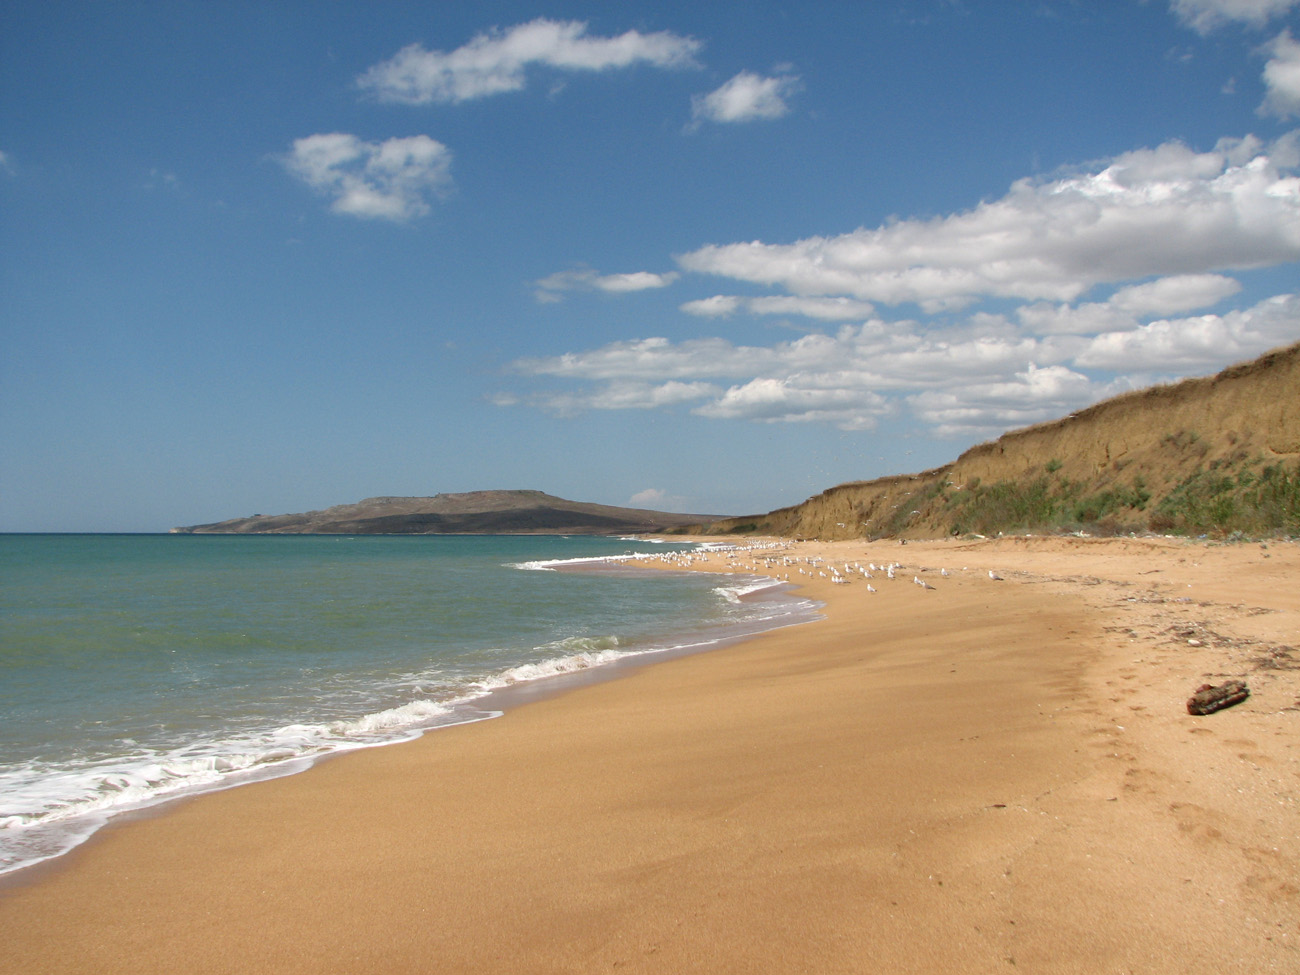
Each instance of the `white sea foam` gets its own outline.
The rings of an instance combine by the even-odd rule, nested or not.
[[[721,595],[729,602],[739,605],[745,597],[762,591],[780,587],[784,584],[779,581],[768,577],[743,577],[749,581],[738,584],[732,584],[716,587],[713,591]]]
[[[506,567],[530,571],[553,571],[561,567],[570,567],[606,563],[618,563],[636,560],[656,559],[660,557],[659,553],[636,552],[588,557],[581,557],[564,559],[538,560],[516,563],[508,563]]]
[[[630,551],[623,553],[597,556],[542,560],[514,563],[508,563],[506,567],[532,571],[553,571],[559,568],[606,563],[619,563],[640,560],[661,560],[664,556],[664,552]],[[707,552],[735,548],[727,543],[706,542],[691,545],[682,550],[686,552]],[[618,540],[643,545],[681,545],[681,542],[654,538],[622,537]]]
[[[595,651],[584,651],[566,656],[544,660],[537,663],[529,663],[510,668],[481,682],[480,686],[485,690],[494,690],[520,683],[530,682],[582,671],[617,661],[634,654],[611,649]]]
[[[357,718],[324,723],[287,725],[264,734],[198,743],[164,752],[145,750],[104,760],[90,760],[76,766],[53,770],[35,762],[9,768],[0,773],[0,873],[56,856],[82,842],[111,815],[150,806],[169,799],[291,773],[328,754],[416,738],[425,729],[493,717],[498,713],[466,707],[483,692],[447,702],[417,700]]]

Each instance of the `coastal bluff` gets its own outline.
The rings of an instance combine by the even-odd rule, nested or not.
[[[1015,430],[965,451],[954,462],[925,472],[841,484],[803,502],[764,514],[724,519],[695,527],[705,533],[820,539],[932,538],[1028,531],[1111,535],[1133,532],[1210,536],[1300,534],[1300,346],[1299,342],[1209,376],[1137,390],[1116,396],[1060,419]]]
[[[461,493],[447,493],[426,497],[376,497],[305,513],[274,515],[259,514],[212,523],[173,528],[170,532],[181,534],[566,534],[610,535],[663,532],[717,517],[620,507],[567,500],[534,490],[490,490]]]

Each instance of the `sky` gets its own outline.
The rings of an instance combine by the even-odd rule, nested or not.
[[[84,2],[0,0],[0,531],[153,531],[247,515],[305,511],[372,497],[521,488],[578,500],[706,514],[752,514],[795,503],[839,483],[933,468],[1010,429],[1060,417],[1126,390],[1212,372],[1300,339],[1300,0],[881,0],[877,2],[328,2]]]

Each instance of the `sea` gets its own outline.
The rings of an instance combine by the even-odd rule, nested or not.
[[[762,576],[638,570],[621,565],[637,553],[665,559],[697,545],[584,536],[104,535],[0,534],[0,874],[65,854],[117,815],[186,796],[304,770],[325,755],[405,741],[440,727],[496,717],[513,689],[546,690],[582,674],[596,677],[632,663],[715,647],[752,634],[817,618],[817,605]],[[698,558],[726,559],[721,550]]]

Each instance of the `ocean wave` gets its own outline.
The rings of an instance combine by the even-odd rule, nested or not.
[[[561,567],[575,566],[658,558],[659,553],[650,553],[637,552],[562,559],[538,560],[515,563],[506,563],[506,567],[528,571],[554,571]]]
[[[410,739],[430,727],[479,720],[496,714],[455,706],[456,702],[414,701],[351,719],[328,722],[291,724],[260,734],[222,740],[198,742],[165,751],[147,750],[53,769],[37,761],[14,766],[0,772],[0,873],[55,857],[80,843],[112,815],[151,806],[171,799],[292,773],[324,755]]]
[[[757,577],[744,577],[746,582],[715,587],[713,591],[732,603],[739,604],[747,596],[785,585],[781,581],[763,576]]]
[[[517,684],[535,681],[579,672],[614,662],[636,654],[612,649],[583,651],[565,656],[515,666],[481,682],[480,686],[486,691],[496,690]]]

